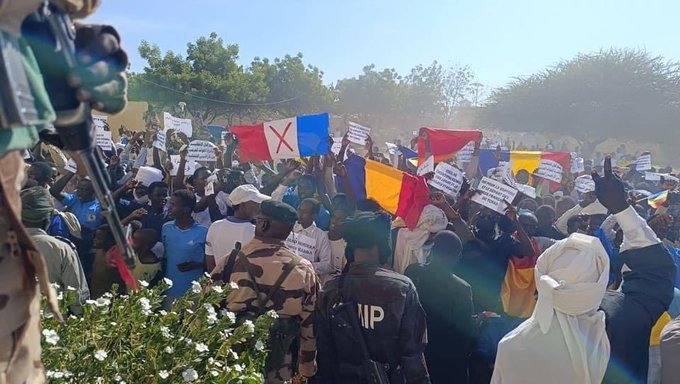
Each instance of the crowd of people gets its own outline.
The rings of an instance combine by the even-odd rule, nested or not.
[[[164,310],[207,272],[216,284],[232,283],[238,288],[225,299],[225,308],[243,317],[274,309],[279,315],[275,341],[267,363],[267,382],[283,382],[297,376],[321,383],[358,383],[370,375],[394,383],[543,383],[549,376],[554,383],[672,383],[678,347],[680,298],[679,249],[680,196],[674,175],[651,184],[634,169],[612,167],[610,158],[585,162],[584,175],[593,172],[594,190],[582,193],[575,189],[571,174],[557,188],[539,188],[544,181],[534,173],[524,181],[541,193],[534,197],[519,194],[502,215],[472,201],[478,191],[472,187],[482,176],[475,165],[479,144],[465,168],[466,178],[458,195],[447,195],[431,187],[429,200],[414,227],[384,211],[377,200],[356,200],[350,184],[351,171],[343,165],[355,155],[378,160],[388,159],[369,144],[367,153],[344,140],[340,154],[259,164],[238,164],[238,144],[233,138],[215,149],[217,161],[205,163],[186,176],[187,150],[181,147],[178,170],[153,144],[153,132],[121,132],[121,138],[107,155],[107,167],[117,211],[129,231],[137,258],[132,276],[153,286],[166,277],[173,283],[165,293]],[[43,145],[32,152],[22,193],[22,220],[46,260],[50,280],[62,287],[75,287],[80,301],[70,309],[77,314],[87,299],[96,299],[114,287],[123,293],[127,288],[108,252],[115,244],[90,181],[67,170],[66,159],[56,148]],[[663,190],[670,191],[665,202],[653,208],[644,197]],[[396,165],[406,172],[416,172],[405,160]]]

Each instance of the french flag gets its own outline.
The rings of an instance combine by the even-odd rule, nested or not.
[[[323,113],[314,115],[307,115],[261,123],[256,125],[232,126],[230,131],[237,136],[239,158],[240,162],[249,162],[295,158],[311,156],[324,155],[329,152],[329,113]]]

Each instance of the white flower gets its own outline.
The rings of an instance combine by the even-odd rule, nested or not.
[[[202,343],[196,343],[195,346],[196,351],[197,351],[200,353],[209,351],[209,349],[207,345]]]
[[[170,346],[166,346],[164,350],[166,353],[171,354],[174,352],[174,348]]]
[[[58,283],[51,283],[52,287],[56,290],[59,290],[60,287]]]
[[[229,285],[230,289],[235,290],[239,288],[238,284],[234,282],[230,282]]]
[[[170,376],[167,370],[160,370],[158,374],[161,379],[165,379]]]
[[[96,299],[94,303],[97,307],[102,307],[109,306],[111,302],[108,298],[103,297],[99,297],[101,298]]]
[[[71,286],[67,286],[66,289],[68,291],[76,291],[76,288],[75,288]]]
[[[116,325],[117,327],[117,322],[110,322],[110,325],[115,327]]]
[[[233,369],[237,372],[241,372],[243,371],[243,367],[239,364],[235,364],[233,367]]]
[[[217,285],[213,285],[211,288],[214,292],[221,293],[223,293],[223,290],[221,286]]]
[[[211,370],[210,372],[211,376],[215,377],[219,376],[219,372],[214,370]]]
[[[190,314],[194,314],[194,311],[190,309],[185,309],[185,312]]]
[[[142,314],[147,315],[151,314],[151,306],[149,298],[143,297],[139,299],[139,303],[142,311]]]
[[[167,278],[163,278],[163,280],[164,284],[168,286],[168,287],[172,287],[173,285],[173,284],[172,280],[171,280]]]
[[[198,282],[194,281],[192,281],[191,286],[191,291],[196,294],[200,293],[201,291],[201,286]]]
[[[56,332],[56,331],[48,329],[44,329],[42,332],[43,336],[45,337],[45,341],[49,344],[54,345],[56,345],[60,338]]]
[[[245,320],[243,324],[243,325],[249,333],[253,333],[255,329],[253,322],[250,320]]]
[[[189,368],[182,372],[182,378],[183,378],[185,382],[192,382],[198,379],[198,373],[193,369]]]
[[[49,378],[53,378],[57,379],[65,377],[64,372],[58,371],[53,371],[49,370],[46,372],[46,376]]]
[[[272,310],[266,313],[266,315],[273,319],[278,319],[279,316],[278,313]]]
[[[236,322],[236,317],[235,313],[231,312],[227,310],[224,309],[220,311],[220,313],[222,316],[226,316],[230,321],[232,324]]]
[[[264,343],[260,340],[257,340],[257,341],[254,346],[257,351],[263,351],[265,347]]]
[[[104,382],[104,378],[102,377],[97,377],[95,381],[96,384],[103,384]]]
[[[120,382],[122,379],[123,378],[119,375],[115,375],[114,378],[114,379],[116,382]]]
[[[159,310],[159,315],[164,316],[168,314],[167,311],[163,310]]]
[[[98,361],[103,361],[108,355],[106,351],[99,349],[101,350],[97,350],[94,354],[95,359],[100,360]]]
[[[170,334],[170,330],[169,328],[165,326],[161,326],[160,329],[163,337],[168,339],[172,338],[172,335]]]
[[[149,287],[149,283],[148,282],[143,280],[139,280],[140,285],[145,288],[148,288]]]
[[[203,276],[204,274],[204,278],[205,277],[209,279],[211,278],[210,274],[208,272],[204,272]]]
[[[185,341],[186,344],[190,346],[191,345],[195,343],[189,338],[185,338],[184,340],[179,340],[181,341]]]
[[[227,339],[231,336],[231,331],[229,330],[223,330],[225,331],[220,331],[220,336],[222,336],[222,338],[226,340]]]
[[[210,314],[208,314],[206,319],[208,324],[211,325],[215,324],[217,321],[217,315],[214,313]]]
[[[231,350],[228,352],[230,352],[234,360],[238,360],[238,358],[239,358],[237,353],[235,351]]]
[[[59,301],[61,301],[63,298],[63,293],[62,291],[58,291],[56,299]],[[56,371],[54,372],[58,372],[60,371]]]

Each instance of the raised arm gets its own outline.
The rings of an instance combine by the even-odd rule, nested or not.
[[[52,186],[49,191],[52,196],[61,201],[62,197],[62,192],[65,187],[68,183],[74,176],[76,174],[68,172],[58,180]]]

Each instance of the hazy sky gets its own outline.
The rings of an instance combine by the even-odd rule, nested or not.
[[[190,0],[103,0],[102,6],[90,20],[112,24],[118,28],[131,58],[133,70],[140,71],[145,64],[136,51],[142,39],[158,44],[164,50],[186,53],[186,43],[214,31],[227,42],[239,44],[242,64],[248,64],[255,56],[272,58],[302,52],[306,61],[324,70],[326,83],[359,74],[364,65],[375,63],[378,68],[391,67],[404,74],[417,63],[430,64],[434,59],[444,64],[468,64],[476,74],[477,80],[489,86],[503,85],[513,77],[527,75],[581,52],[590,52],[609,47],[627,47],[640,48],[669,59],[680,60],[680,29],[678,25],[680,1],[520,0],[426,0],[416,1],[394,0]]]

